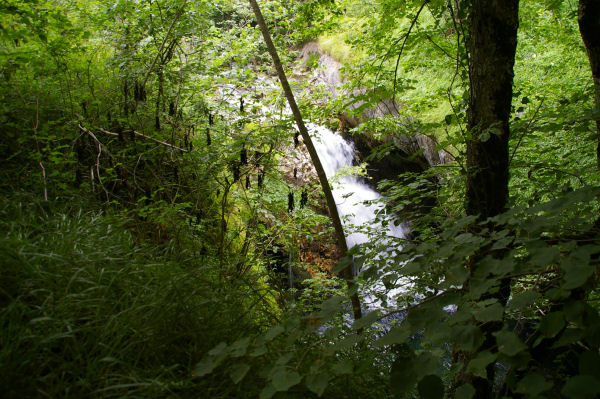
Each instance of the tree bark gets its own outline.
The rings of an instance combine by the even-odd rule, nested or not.
[[[596,110],[600,110],[600,2],[597,0],[580,0],[578,8],[578,22],[581,36],[585,46],[592,72],[594,85],[594,98]],[[600,120],[596,118],[596,124],[599,136],[597,146],[597,165],[600,170]]]
[[[479,215],[482,220],[504,212],[508,199],[508,163],[509,119],[512,99],[513,69],[516,49],[518,21],[518,0],[472,0],[472,25],[470,49],[470,96],[468,114],[468,129],[471,135],[467,142],[467,179],[466,210],[468,215]]]
[[[313,164],[315,168],[326,199],[328,208],[336,233],[339,246],[342,252],[342,256],[346,256],[348,249],[343,228],[336,204],[325,173],[302,117],[287,79],[281,62],[261,12],[258,4],[256,0],[249,0],[261,31],[268,50],[271,56],[285,95],[293,114],[295,121],[309,153]],[[356,319],[360,319],[362,315],[359,298],[355,290],[351,266],[348,266],[344,271],[351,299],[354,317]]]
[[[472,0],[469,75],[469,93],[467,154],[466,214],[477,216],[480,222],[505,211],[508,202],[509,162],[509,121],[513,91],[514,66],[517,38],[519,0]],[[482,378],[463,371],[458,377],[458,383],[471,383],[475,389],[475,398],[491,398],[494,378],[494,364],[487,367],[487,378]],[[492,333],[502,328],[502,322],[487,323],[481,327],[485,339],[479,351],[490,350],[497,344]],[[483,295],[481,299],[496,298],[505,305],[510,293],[510,279],[505,279],[497,293]],[[482,248],[469,259],[468,265],[472,275],[484,253],[491,253],[490,248]],[[475,354],[459,353],[458,357],[465,363]],[[492,255],[501,259],[503,251],[494,251]],[[470,283],[464,284],[467,291]]]

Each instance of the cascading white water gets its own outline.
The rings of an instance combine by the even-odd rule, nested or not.
[[[349,248],[359,244],[367,242],[371,238],[363,232],[372,229],[381,233],[382,226],[376,220],[377,213],[384,212],[384,206],[380,201],[381,195],[366,184],[361,178],[350,175],[344,175],[339,179],[338,183],[334,184],[332,192],[346,231],[346,241]],[[355,150],[353,144],[346,141],[338,134],[325,127],[308,123],[307,127],[309,130],[321,162],[328,178],[331,179],[340,168],[352,166],[355,158]],[[386,235],[401,238],[405,237],[405,228],[401,225],[396,226],[390,221],[385,229]]]
[[[403,224],[395,225],[392,217],[386,216],[377,218],[377,214],[385,211],[383,203],[379,201],[382,197],[379,193],[368,186],[362,178],[350,175],[344,175],[333,186],[332,192],[346,232],[346,241],[349,248],[356,245],[376,240],[390,248],[395,248],[389,237],[404,238],[407,230]],[[329,180],[342,168],[352,166],[355,158],[355,150],[353,144],[345,140],[338,134],[322,126],[307,124],[309,130],[321,162]],[[382,295],[376,292],[383,293],[383,297],[387,297],[387,303],[393,305],[395,301],[395,296],[403,292],[402,288],[389,291],[381,282],[370,283],[368,288],[361,284],[360,291],[364,310],[372,310],[381,309],[385,307],[381,299]],[[380,252],[374,255],[373,259],[379,259],[382,253]],[[382,220],[387,220],[386,227],[382,227]],[[375,234],[367,234],[371,231]]]

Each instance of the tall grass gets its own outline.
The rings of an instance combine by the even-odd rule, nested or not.
[[[212,281],[215,274],[209,258],[194,258],[191,251],[179,251],[176,257],[168,249],[137,242],[121,221],[106,216],[99,212],[84,211],[77,207],[34,202],[30,197],[0,198],[0,371],[0,383],[3,398],[42,397],[208,397],[211,390],[218,392],[220,397],[227,396],[230,384],[225,381],[192,380],[190,370],[205,352],[222,340],[228,340],[257,328],[259,305],[252,312],[243,312],[247,290],[237,290],[235,282],[217,289]]]

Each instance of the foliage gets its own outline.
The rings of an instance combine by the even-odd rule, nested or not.
[[[215,388],[191,380],[189,367],[214,345],[222,334],[230,336],[241,335],[260,327],[261,320],[271,308],[267,303],[252,303],[246,294],[249,286],[260,287],[250,280],[230,280],[231,290],[219,291],[216,287],[219,264],[218,259],[206,255],[198,257],[200,242],[181,250],[173,241],[162,245],[139,243],[126,227],[129,221],[81,209],[83,198],[71,198],[71,205],[44,203],[25,195],[2,197],[2,236],[0,247],[2,255],[0,324],[2,325],[0,360],[3,370],[1,383],[5,397],[39,396],[90,396],[115,397],[181,395],[198,395]],[[247,313],[238,313],[240,307],[249,309]],[[214,318],[217,311],[224,317]]]
[[[292,149],[295,132],[278,88],[272,83],[267,55],[250,10],[243,0],[122,2],[11,0],[0,3],[0,257],[0,361],[4,396],[187,397],[472,397],[474,386],[453,383],[462,373],[486,378],[495,369],[494,393],[499,397],[595,397],[599,395],[598,234],[598,175],[594,150],[597,138],[591,75],[577,28],[574,1],[522,1],[510,144],[510,210],[480,224],[464,214],[464,130],[468,93],[468,2],[415,1],[265,1],[261,6],[287,66],[296,54],[289,48],[317,39],[325,51],[347,64],[342,72],[352,95],[322,103],[323,96],[308,82],[292,82],[302,93],[302,109],[314,120],[330,120],[341,110],[358,117],[382,100],[395,99],[397,112],[363,121],[353,132],[385,143],[370,156],[384,158],[408,137],[435,136],[456,160],[418,174],[407,173],[378,185],[385,194],[382,223],[393,223],[384,214],[395,213],[411,228],[406,238],[389,238],[384,228],[365,231],[374,241],[356,248],[334,268],[324,264],[336,256],[332,228],[322,210],[323,198],[308,176],[300,185],[291,172],[302,150]],[[331,276],[352,262],[361,271],[356,278],[365,307],[365,318],[351,321],[341,279]],[[287,288],[289,260],[296,269],[294,291]],[[508,304],[494,297],[511,280]],[[481,350],[490,325],[496,330],[492,344]],[[307,191],[309,207],[298,209],[301,190]],[[296,210],[286,207],[289,192],[296,194]],[[470,261],[481,256],[478,269],[470,274]],[[303,261],[311,250],[324,259]],[[309,65],[318,68],[315,55]]]

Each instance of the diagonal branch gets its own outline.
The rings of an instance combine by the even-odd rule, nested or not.
[[[184,1],[171,23],[158,51],[156,56],[153,61],[145,76],[141,86],[144,88],[159,58],[161,57],[163,49],[165,45],[174,26],[182,14],[185,7],[188,1],[189,0],[184,0]]]
[[[329,211],[336,233],[339,245],[342,251],[342,256],[346,256],[348,249],[339,213],[324,170],[306,127],[283,68],[282,64],[272,40],[258,4],[256,0],[249,0],[251,6],[253,10],[260,28],[266,45],[271,56],[285,95],[293,114],[295,121],[309,153],[313,164],[315,168],[324,193]],[[344,269],[349,292],[351,292],[351,299],[355,320],[362,317],[359,298],[355,290],[355,284],[353,281],[353,274],[350,265]]]

